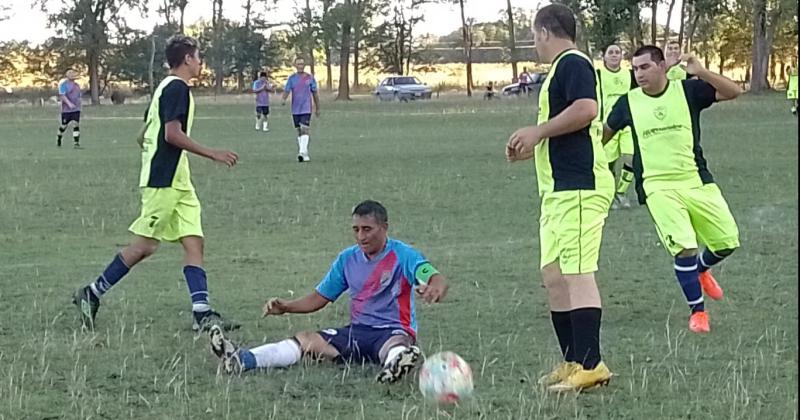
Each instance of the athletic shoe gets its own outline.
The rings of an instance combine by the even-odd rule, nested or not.
[[[710,331],[709,319],[707,313],[704,311],[699,311],[694,313],[690,316],[689,323],[689,330],[695,333],[709,333]]]
[[[220,359],[224,371],[228,374],[239,374],[244,370],[239,355],[239,348],[231,341],[224,336],[223,330],[220,326],[215,324],[208,329],[210,341],[211,352]]]
[[[724,294],[722,289],[717,282],[709,269],[704,272],[699,273],[699,281],[701,285],[703,292],[708,296],[714,300],[719,300],[723,299]]]
[[[581,369],[582,367],[579,363],[573,362],[569,362],[563,361],[553,371],[539,378],[538,384],[545,386],[550,386],[566,380],[573,372]]]
[[[553,385],[549,386],[548,390],[556,392],[575,391],[581,391],[590,389],[599,386],[607,386],[613,374],[602,361],[593,369],[589,370],[581,368],[575,371],[565,380]]]
[[[298,154],[297,156],[298,162],[303,163],[304,161],[304,156],[302,154]]]
[[[392,360],[380,371],[376,377],[376,381],[380,383],[394,383],[400,380],[412,370],[416,365],[421,355],[421,350],[415,346],[410,346],[399,354]]]
[[[95,318],[100,305],[100,300],[91,289],[91,287],[87,285],[77,290],[73,295],[72,303],[76,305],[80,313],[82,325],[86,328],[90,330],[94,329]]]
[[[220,327],[225,331],[231,331],[239,328],[240,324],[222,318],[218,312],[211,310],[203,312],[192,312],[193,318],[192,330],[196,332],[203,331],[209,331],[212,326],[216,325]]]

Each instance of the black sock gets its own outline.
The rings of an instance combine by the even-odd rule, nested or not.
[[[574,353],[576,357],[576,361],[582,364],[586,370],[594,369],[601,360],[600,351],[600,336],[601,314],[602,312],[600,308],[580,308],[569,312],[572,326]]]
[[[561,350],[564,360],[570,362],[575,360],[573,342],[573,332],[570,312],[559,312],[551,311],[551,318]]]

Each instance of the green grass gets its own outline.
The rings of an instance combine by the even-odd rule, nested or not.
[[[310,165],[295,162],[296,146],[287,108],[274,107],[269,135],[253,131],[250,104],[198,103],[194,137],[207,145],[238,150],[242,163],[230,170],[196,157],[191,158],[194,181],[202,202],[211,300],[219,310],[245,324],[233,337],[250,345],[283,338],[299,330],[346,325],[348,308],[345,298],[317,314],[260,319],[260,308],[267,297],[304,295],[315,286],[339,251],[350,244],[349,209],[362,198],[378,199],[390,209],[391,235],[419,247],[453,284],[447,301],[437,306],[418,305],[421,347],[428,353],[446,349],[461,354],[476,371],[476,399],[455,409],[441,410],[424,403],[412,379],[388,388],[373,383],[374,368],[320,364],[235,377],[220,376],[204,336],[196,340],[190,330],[189,301],[182,276],[180,246],[166,244],[107,295],[99,312],[97,333],[81,333],[70,297],[75,288],[93,279],[129,239],[126,228],[138,213],[139,150],[132,140],[143,106],[84,108],[83,151],[55,147],[56,112],[37,108],[0,108],[0,360],[0,419],[430,419],[797,419],[798,260],[797,127],[781,95],[745,96],[735,103],[720,104],[704,113],[703,142],[710,164],[739,224],[743,247],[714,272],[726,289],[725,301],[708,303],[713,329],[709,336],[695,336],[686,330],[687,308],[645,208],[611,213],[606,226],[598,279],[604,300],[604,358],[617,375],[611,386],[594,393],[556,397],[537,389],[534,380],[558,359],[538,269],[538,201],[532,164],[506,164],[502,147],[512,130],[531,122],[535,113],[530,101],[491,101],[444,98],[423,104],[325,103],[323,118],[314,121]]]

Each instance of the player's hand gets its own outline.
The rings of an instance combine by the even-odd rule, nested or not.
[[[421,285],[416,288],[416,292],[420,295],[424,302],[429,303],[436,303],[441,301],[446,295],[449,287],[441,275],[436,275],[429,280],[427,285]]]
[[[211,159],[217,162],[222,163],[229,167],[232,167],[237,164],[239,157],[235,152],[222,150],[216,150],[211,152]]]
[[[281,101],[281,106],[285,106],[286,105],[286,101],[285,99]]]
[[[512,156],[517,160],[521,160],[521,158],[532,153],[534,148],[541,140],[541,135],[537,126],[531,126],[527,127],[524,127],[514,132],[509,139],[506,148],[506,156]]]
[[[262,311],[262,317],[265,317],[269,315],[281,315],[287,312],[286,300],[279,298],[270,298],[265,304]]]
[[[317,108],[315,111],[315,115],[318,119],[319,118],[321,114],[319,109]]]
[[[701,62],[694,55],[690,54],[685,54],[681,56],[680,61],[687,63],[684,65],[682,64],[681,66],[687,73],[695,75],[700,74],[705,68]]]
[[[507,161],[512,162],[527,160],[533,158],[534,153],[532,148],[529,153],[522,153],[524,154],[517,153],[515,149],[511,147],[507,144],[505,149],[505,153]]]

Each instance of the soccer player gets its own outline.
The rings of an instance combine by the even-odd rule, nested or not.
[[[340,328],[300,332],[288,339],[251,348],[239,347],[223,336],[221,328],[213,327],[209,330],[212,352],[221,358],[223,369],[228,373],[238,373],[259,368],[283,368],[296,364],[305,355],[312,358],[355,363],[373,363],[383,367],[375,380],[382,383],[396,382],[413,368],[420,356],[420,350],[415,345],[417,330],[413,289],[427,303],[439,302],[445,297],[448,287],[445,279],[420,252],[405,243],[387,237],[388,217],[386,209],[378,202],[368,200],[360,203],[352,210],[352,229],[357,244],[342,251],[316,289],[306,296],[295,300],[276,298],[269,299],[263,309],[263,316],[272,316],[294,313],[304,314],[319,311],[347,291],[350,298],[350,324]]]
[[[669,80],[685,80],[693,77],[693,75],[688,73],[680,64],[682,54],[680,42],[675,41],[669,41],[666,46],[666,60],[668,68],[667,71],[667,76]]]
[[[553,63],[539,94],[538,125],[519,129],[512,134],[506,146],[506,157],[511,162],[534,157],[541,205],[539,228],[541,258],[540,265],[543,281],[548,293],[551,318],[564,360],[550,373],[540,379],[540,383],[555,391],[580,390],[608,383],[612,374],[600,357],[601,299],[595,279],[598,263],[603,227],[614,193],[614,179],[608,168],[601,141],[602,122],[599,118],[596,87],[596,75],[591,59],[576,49],[575,41],[576,29],[575,17],[569,8],[560,4],[551,4],[539,10],[534,20],[534,38],[539,58]]]
[[[523,67],[523,71],[519,76],[519,90],[520,94],[524,94],[529,95],[530,91],[529,85],[531,80],[531,77],[528,71],[527,67]]]
[[[789,77],[787,91],[787,98],[791,103],[791,111],[793,115],[797,115],[798,97],[798,67],[792,66],[789,70]]]
[[[734,99],[743,91],[736,83],[723,76],[709,71],[692,55],[683,56],[688,71],[700,79],[671,81],[667,77],[667,65],[661,49],[655,46],[643,46],[634,53],[632,63],[639,88],[632,90],[617,101],[607,120],[603,139],[609,139],[618,131],[626,127],[631,127],[635,149],[634,168],[639,204],[646,204],[664,246],[674,258],[675,274],[690,308],[689,329],[696,333],[710,332],[709,320],[704,307],[703,291],[714,300],[722,299],[723,292],[709,270],[732,253],[739,245],[738,228],[726,202],[707,167],[700,143],[700,112],[716,102]],[[698,239],[707,247],[698,253]]]
[[[297,130],[298,134],[297,140],[299,149],[297,158],[300,163],[310,161],[308,149],[310,139],[309,135],[312,107],[311,101],[313,97],[315,116],[320,117],[320,110],[317,83],[313,75],[305,72],[305,62],[303,58],[297,58],[294,63],[296,69],[296,73],[291,75],[286,83],[282,97],[282,105],[285,105],[287,97],[292,94],[292,102],[291,106],[294,125]]]
[[[600,118],[604,122],[613,105],[618,98],[636,86],[635,79],[631,70],[625,70],[621,69],[622,49],[618,44],[609,44],[603,52],[603,67],[597,69],[597,73],[600,102]],[[625,195],[633,179],[632,161],[633,145],[630,130],[626,129],[621,131],[604,146],[606,156],[609,163],[609,168],[613,175],[616,161],[621,158],[622,166],[611,209],[624,208],[630,208],[630,203]]]
[[[219,324],[228,329],[239,327],[233,323],[224,321],[211,307],[209,302],[206,273],[203,267],[203,234],[201,224],[201,207],[190,177],[187,151],[231,167],[237,163],[239,157],[235,152],[206,148],[190,138],[194,115],[194,101],[189,85],[191,79],[199,76],[202,66],[197,41],[189,37],[178,35],[169,39],[164,53],[170,68],[170,75],[163,80],[155,91],[137,140],[142,148],[142,165],[139,184],[142,197],[141,215],[132,224],[129,229],[134,238],[130,245],[121,250],[95,281],[77,290],[73,297],[73,303],[77,305],[84,326],[93,330],[101,297],[123,278],[132,267],[156,251],[161,241],[181,242],[184,250],[184,273],[192,302],[193,330],[207,330],[211,324]]]
[[[71,68],[65,72],[65,79],[60,82],[58,88],[59,99],[61,108],[61,123],[58,130],[57,139],[57,146],[61,148],[63,134],[66,130],[70,122],[74,122],[73,131],[72,135],[73,139],[74,148],[80,148],[80,128],[79,128],[81,109],[81,99],[82,93],[79,84],[75,81],[77,74],[75,70]]]
[[[268,124],[268,120],[270,100],[270,93],[274,92],[275,90],[272,84],[269,80],[266,72],[261,72],[258,79],[253,82],[252,90],[255,95],[256,107],[256,124],[255,129],[267,132],[269,131]]]

